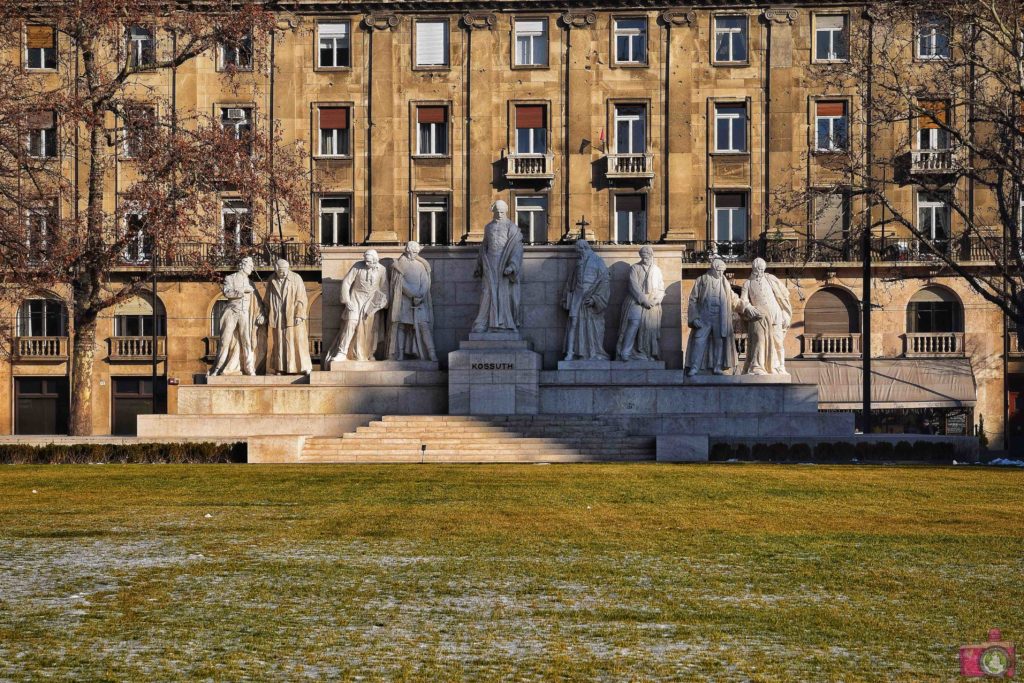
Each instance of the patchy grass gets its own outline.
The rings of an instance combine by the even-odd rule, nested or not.
[[[0,679],[155,680],[489,679],[546,680],[955,680],[958,645],[983,639],[990,626],[1024,642],[1024,472],[987,469],[741,465],[403,466],[117,466],[6,466],[0,471]]]

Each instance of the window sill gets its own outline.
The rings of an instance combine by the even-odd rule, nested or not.
[[[812,64],[815,65],[828,66],[833,65],[850,64],[850,58],[837,58],[835,59],[812,59]]]
[[[813,156],[826,156],[826,157],[846,154],[850,151],[847,149],[813,149],[811,152]]]
[[[914,61],[917,62],[927,63],[932,62],[947,62],[951,60],[951,56],[935,56],[919,55],[915,55]]]
[[[412,159],[416,161],[443,160],[451,160],[451,155],[447,153],[444,154],[413,154]]]
[[[58,68],[54,67],[54,68],[41,67],[37,68],[31,67],[24,67],[24,71],[27,73],[58,73]]]
[[[235,67],[232,69],[227,66],[219,66],[216,70],[217,73],[227,73],[232,71],[235,73],[253,73],[254,70],[252,66],[244,67]]]
[[[320,66],[318,65],[313,68],[313,72],[338,73],[350,72],[354,69],[351,65],[341,66]]]
[[[741,157],[750,157],[750,151],[721,151],[717,150],[709,153],[709,156],[714,157],[736,158]]]
[[[546,64],[513,64],[509,66],[513,70],[521,70],[525,71],[534,70],[547,70],[551,68],[550,64],[544,63]]]
[[[350,161],[354,158],[352,154],[340,155],[333,155],[317,154],[312,157],[316,161]]]
[[[650,67],[648,61],[640,62],[625,62],[613,61],[611,65],[612,68],[632,68],[637,69]]]
[[[719,61],[713,60],[711,63],[712,66],[717,67],[749,67],[751,64],[749,60],[743,61]]]
[[[412,67],[412,71],[417,72],[444,72],[451,71],[452,67],[446,64],[447,65],[415,65]]]

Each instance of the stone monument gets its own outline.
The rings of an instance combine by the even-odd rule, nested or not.
[[[236,365],[244,375],[252,376],[256,374],[255,365],[256,328],[265,322],[261,305],[250,278],[254,270],[254,264],[252,258],[246,257],[241,260],[238,271],[225,277],[222,287],[223,293],[228,302],[219,322],[220,332],[220,341],[216,359],[207,375],[214,376],[231,372]]]
[[[520,293],[523,256],[523,243],[522,234],[518,226],[507,218],[508,205],[500,199],[492,203],[493,220],[485,226],[474,277],[481,279],[482,287],[478,314],[471,329],[474,333],[516,331],[522,323]]]
[[[726,265],[721,259],[715,259],[706,272],[696,280],[688,301],[687,322],[692,331],[686,349],[685,367],[687,376],[710,373],[717,375],[723,375],[733,370],[737,364],[733,323],[733,316],[739,305],[739,299],[732,289],[725,275]]]
[[[622,306],[619,335],[616,350],[617,358],[622,361],[651,361],[660,359],[660,332],[662,312],[661,305],[666,293],[662,271],[654,262],[654,253],[652,247],[644,246],[639,251],[641,261],[631,266],[628,284],[628,291]]]
[[[750,278],[743,286],[740,297],[745,324],[748,336],[746,358],[742,374],[759,375],[774,375],[785,374],[785,337],[792,320],[792,308],[788,289],[778,278],[766,272],[766,261],[757,257],[753,262]]]
[[[568,314],[565,342],[565,361],[572,361],[578,358],[585,360],[608,360],[608,353],[603,349],[605,328],[604,316],[610,297],[610,275],[604,260],[593,251],[585,238],[576,242],[577,262],[566,283],[563,305]]]
[[[414,240],[406,244],[404,252],[392,265],[390,282],[391,292],[390,324],[388,332],[387,359],[402,361],[410,354],[419,360],[437,361],[433,337],[433,315],[431,295],[432,272],[430,264],[419,255],[420,245]]]
[[[342,325],[328,358],[329,363],[349,360],[362,361],[372,361],[378,344],[383,337],[384,317],[381,313],[388,305],[388,278],[386,268],[380,264],[377,252],[371,248],[365,252],[363,261],[353,265],[341,283],[340,300],[343,306]]]
[[[307,320],[308,312],[308,298],[303,280],[298,274],[290,271],[288,260],[280,259],[275,263],[275,274],[267,284],[266,299],[266,316],[268,328],[268,345],[267,374],[309,374],[312,370],[309,348]]]

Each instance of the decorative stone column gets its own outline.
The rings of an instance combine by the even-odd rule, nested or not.
[[[396,50],[394,29],[400,24],[397,14],[370,13],[363,20],[363,26],[369,33],[370,48],[369,99],[370,108],[367,191],[368,243],[395,243],[400,241],[396,229],[399,219],[397,198],[395,194],[395,171],[406,166],[396,157],[395,134],[398,123],[395,110],[395,68],[394,57]]]
[[[560,186],[552,189],[563,194],[564,224],[558,227],[560,232],[567,232],[574,237],[578,236],[570,222],[580,216],[595,215],[592,205],[594,192],[591,186],[593,151],[596,143],[592,118],[591,96],[594,88],[594,74],[589,62],[593,44],[591,29],[596,25],[597,15],[591,11],[565,11],[560,18],[564,31],[565,44],[563,84],[564,113],[563,126],[563,156],[561,170]],[[576,97],[585,104],[575,109],[571,105]],[[586,239],[595,240],[596,236],[591,232],[586,232]],[[610,140],[610,131],[605,137]],[[603,105],[600,111],[603,117]]]
[[[706,155],[694,155],[693,145],[692,122],[699,119],[693,115],[693,64],[699,60],[695,50],[695,29],[696,15],[692,8],[677,8],[663,11],[660,16],[666,37],[666,76],[664,80],[664,101],[671,103],[667,110],[662,153],[667,157],[667,175],[662,180],[664,191],[668,193],[666,210],[664,240],[672,241],[698,238],[695,228],[701,231],[699,238],[703,239],[704,221],[694,224],[691,206],[693,196],[699,193],[689,184],[696,179],[703,181],[705,174],[696,164],[706,163]]]
[[[492,118],[502,115],[485,107],[473,108],[473,92],[489,93],[497,90],[499,46],[493,32],[497,19],[493,13],[471,12],[462,15],[461,24],[467,32],[467,44],[465,90],[466,137],[464,144],[467,156],[465,174],[465,203],[468,208],[467,221],[463,238],[465,242],[480,242],[483,238],[483,227],[487,221],[494,192],[489,179],[493,178],[492,166],[498,146],[492,136],[494,131],[501,127],[492,124]]]

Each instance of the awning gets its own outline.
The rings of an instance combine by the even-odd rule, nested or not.
[[[975,380],[969,358],[920,359],[872,359],[872,407],[877,408],[967,407],[974,405],[977,399]],[[819,388],[819,407],[825,409],[844,409],[859,408],[862,403],[862,364],[860,360],[814,360],[792,359],[785,363],[795,383],[817,384]]]

